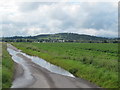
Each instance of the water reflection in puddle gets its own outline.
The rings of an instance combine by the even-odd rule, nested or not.
[[[35,56],[30,56],[24,53],[22,53],[23,55],[29,58],[35,63],[39,65],[44,68],[45,68],[50,71],[54,73],[55,73],[67,76],[74,77],[71,73],[65,70],[60,67],[54,65],[46,61],[45,60]]]
[[[27,63],[20,57],[17,56],[17,54],[21,52],[18,51],[18,52],[12,49],[7,48],[7,52],[8,51],[11,56],[12,54],[12,58],[17,64],[18,62],[20,66],[21,65],[24,71],[23,75],[14,80],[12,84],[14,84],[10,87],[13,88],[21,88],[26,86],[33,82],[33,77],[31,73],[29,68],[27,67]],[[24,82],[23,83],[23,81],[24,81]]]
[[[18,51],[16,51],[12,49],[8,48],[8,52],[13,56],[16,57],[17,56],[18,58],[17,53],[21,53],[22,54],[33,61],[35,63],[41,66],[41,67],[45,68],[50,71],[54,73],[55,73],[67,76],[74,77],[71,73],[63,69],[62,68],[49,63],[50,62],[45,61],[45,60],[35,56],[31,56],[21,52],[20,50]],[[23,62],[18,59],[16,59],[16,62]]]

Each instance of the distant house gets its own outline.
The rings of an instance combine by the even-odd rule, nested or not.
[[[42,41],[42,43],[46,43],[46,41]]]
[[[58,42],[65,42],[65,40],[58,40]]]

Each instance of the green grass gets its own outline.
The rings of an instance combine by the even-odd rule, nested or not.
[[[12,82],[13,78],[14,68],[14,64],[12,59],[11,58],[11,57],[7,51],[7,47],[6,43],[3,43],[2,48],[2,54],[3,52],[2,57],[2,88],[7,88],[11,87]]]
[[[118,50],[118,44],[106,43],[68,43],[13,43],[16,47],[20,49],[24,52],[28,54],[38,56],[53,64],[57,65],[67,70],[75,75],[75,76],[83,78],[90,81],[90,82],[94,83],[99,86],[105,88],[118,88]]]

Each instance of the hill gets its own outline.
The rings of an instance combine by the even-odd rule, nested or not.
[[[105,38],[93,36],[81,34],[71,33],[57,33],[59,34],[54,34],[42,35],[34,36],[35,39],[56,39],[69,40],[103,40],[108,38]]]

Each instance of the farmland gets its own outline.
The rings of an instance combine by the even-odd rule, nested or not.
[[[101,87],[108,88],[117,88],[118,86],[118,44],[106,43],[11,43],[15,46],[20,49],[24,52],[30,55],[38,56],[41,58],[42,58],[51,63],[61,67],[67,70],[73,74],[77,77],[81,77],[82,78],[90,81]]]

